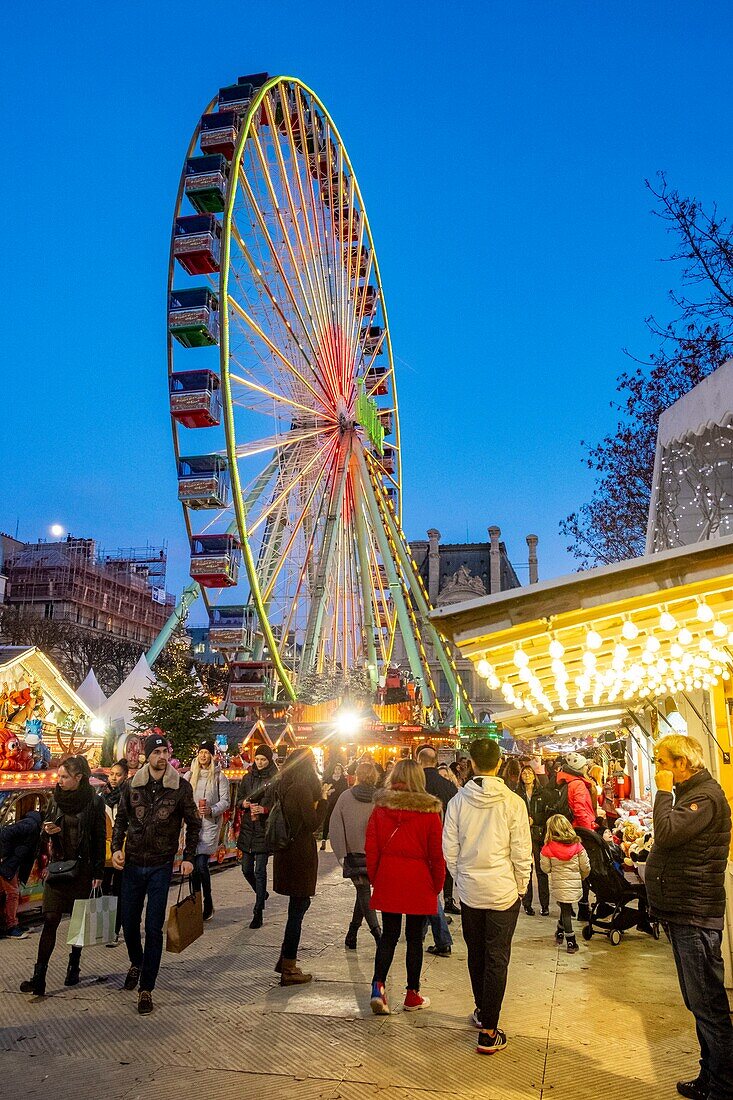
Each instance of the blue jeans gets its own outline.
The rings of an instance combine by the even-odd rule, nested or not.
[[[268,853],[253,853],[243,852],[241,865],[244,877],[255,893],[255,908],[263,910],[265,905],[267,886],[267,866],[269,857]]]
[[[436,915],[427,916],[424,928],[426,934],[428,923],[432,932],[435,945],[437,948],[441,948],[451,947],[453,943],[451,934],[445,918],[444,908],[442,899],[438,897],[438,906]]]
[[[173,862],[154,867],[143,867],[127,864],[123,870],[121,888],[122,922],[130,963],[141,970],[139,989],[153,992],[159,970],[163,947],[163,929],[166,916],[169,889],[173,870]],[[143,950],[141,935],[141,918],[146,899],[147,903],[145,922],[145,945]]]
[[[694,1016],[700,1049],[700,1081],[709,1091],[709,1100],[731,1100],[733,1096],[733,1028],[727,996],[724,985],[724,969],[721,951],[722,932],[683,924],[669,923],[666,927],[672,946],[681,990],[685,1005]]]

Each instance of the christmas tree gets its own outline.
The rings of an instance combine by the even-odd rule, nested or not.
[[[174,755],[185,765],[192,759],[201,740],[211,735],[213,715],[208,713],[211,709],[211,700],[192,671],[193,665],[190,636],[186,633],[184,623],[180,622],[174,631],[156,667],[156,682],[151,685],[145,698],[133,699],[132,709],[135,728],[140,731],[158,726],[172,742]]]

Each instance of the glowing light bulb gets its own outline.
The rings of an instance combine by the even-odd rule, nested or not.
[[[704,602],[699,604],[697,611],[697,617],[699,621],[705,623],[712,622],[714,618],[714,613],[710,606]]]
[[[682,646],[677,643],[673,643],[670,649],[670,653],[672,657],[677,659],[683,656],[683,650]]]
[[[672,632],[678,627],[673,615],[669,611],[665,610],[660,614],[659,625],[660,629],[666,632]]]
[[[651,635],[647,638],[645,647],[648,651],[654,653],[659,651],[660,647],[660,642],[655,636]]]
[[[615,646],[614,651],[614,659],[615,659],[623,663],[629,655],[629,651],[627,647],[620,643]]]
[[[554,639],[550,642],[549,649],[549,653],[552,658],[557,659],[561,658],[565,652],[565,648],[559,640]]]
[[[483,659],[478,661],[476,668],[479,675],[484,678],[487,678],[491,675],[492,667],[487,660]]]
[[[709,653],[713,648],[711,640],[706,637],[700,639],[699,645],[702,652]]]
[[[630,620],[626,620],[623,625],[621,633],[624,638],[629,641],[633,641],[638,637],[639,631],[638,627]]]
[[[692,641],[692,635],[689,629],[684,626],[680,631],[678,635],[678,641],[681,646],[685,646],[689,645]]]
[[[718,620],[713,623],[712,631],[715,637],[720,638],[726,637],[728,632],[725,624]]]
[[[600,634],[596,630],[592,629],[587,632],[585,641],[586,645],[589,650],[595,650],[600,648],[603,640]]]
[[[523,650],[519,649],[514,652],[513,658],[514,664],[519,668],[526,667],[529,663],[529,657]]]
[[[592,651],[588,651],[583,654],[583,663],[586,668],[590,671],[595,669],[596,664],[597,660],[595,655]]]

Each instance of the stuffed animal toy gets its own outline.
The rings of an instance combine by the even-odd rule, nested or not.
[[[29,749],[21,742],[17,734],[8,729],[0,729],[0,771],[13,771],[18,772],[30,770],[33,764],[33,756]]]

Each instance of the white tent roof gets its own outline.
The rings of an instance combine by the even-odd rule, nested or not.
[[[149,687],[156,680],[144,653],[143,653],[127,678],[106,702],[102,706],[100,710],[100,717],[104,718],[117,730],[121,724],[127,725],[131,724],[132,716],[131,704],[133,699],[142,697],[146,694]]]
[[[86,677],[77,690],[77,695],[95,714],[100,712],[107,699],[98,682],[93,668],[90,668]]]

